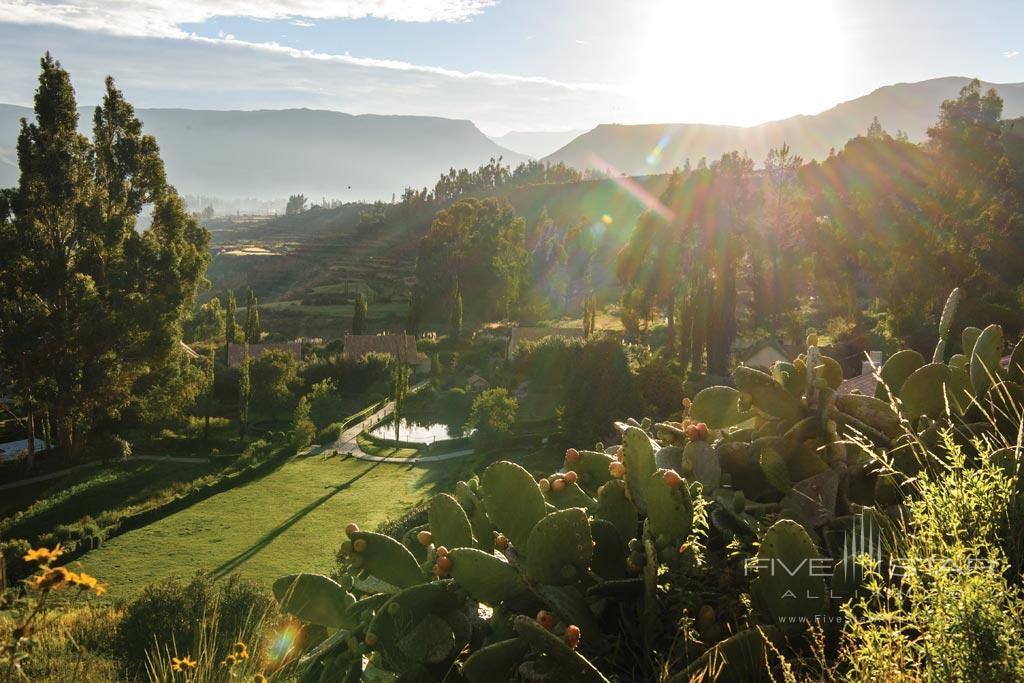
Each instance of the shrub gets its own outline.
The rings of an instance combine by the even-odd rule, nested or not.
[[[498,438],[508,433],[513,425],[518,407],[517,401],[510,397],[506,389],[502,388],[495,388],[483,392],[474,399],[467,426],[475,429],[473,435],[474,443],[479,446],[488,446],[496,442]]]
[[[214,650],[214,658],[223,659],[238,641],[246,642],[252,651],[262,651],[259,626],[275,617],[276,609],[272,596],[263,588],[234,576],[217,585],[206,575],[198,574],[187,583],[174,580],[149,585],[126,608],[124,617],[118,626],[116,651],[128,676],[137,677],[145,670],[148,652],[170,650],[183,654],[195,652],[197,625],[204,621],[217,623],[217,631],[206,644]]]
[[[292,429],[292,445],[297,451],[305,448],[312,444],[316,434],[316,428],[313,422],[309,418],[310,408],[310,404],[307,397],[303,396],[299,401],[293,414]]]
[[[323,445],[332,443],[338,440],[344,432],[344,425],[340,422],[334,422],[322,429],[317,436],[317,440]]]

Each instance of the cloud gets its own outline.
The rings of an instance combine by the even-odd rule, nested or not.
[[[314,20],[375,18],[403,22],[456,22],[469,20],[498,0],[176,0],[172,2],[161,0],[0,0],[0,22],[23,24],[55,25],[131,36],[182,37],[186,35],[179,26],[186,23],[201,23],[217,16],[244,17],[263,20],[296,19]]]
[[[0,30],[0,101],[28,105],[35,88],[39,57],[48,49],[70,71],[80,104],[98,103],[105,75],[112,74],[131,102],[139,107],[179,107],[217,109],[312,108],[361,113],[429,115],[471,120],[487,132],[497,134],[516,129],[586,128],[613,118],[627,95],[616,87],[483,72],[465,72],[404,62],[318,52],[269,43],[252,43],[237,39],[190,36],[180,39],[111,36],[99,42],[94,33],[58,27],[26,26],[17,30]]]
[[[1008,51],[1003,53],[1004,58],[1013,58],[1017,57],[1020,53],[1020,51],[1016,50],[1011,50],[1013,51]]]
[[[310,28],[315,27],[316,23],[312,21],[300,19],[295,19],[290,22],[291,24],[299,27]]]

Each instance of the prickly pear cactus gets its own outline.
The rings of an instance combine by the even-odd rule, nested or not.
[[[519,465],[505,461],[499,461],[488,467],[482,476],[480,487],[481,495],[488,517],[496,528],[507,536],[514,546],[525,548],[531,531],[544,516],[546,511],[544,495],[531,475]]]
[[[808,622],[826,613],[826,586],[823,578],[816,573],[814,560],[820,559],[819,550],[801,525],[791,519],[781,519],[768,530],[763,539],[756,557],[757,577],[751,584],[751,595],[755,605],[764,611],[771,621],[785,630],[803,627]]]

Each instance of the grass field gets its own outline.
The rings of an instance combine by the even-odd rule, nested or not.
[[[207,499],[183,511],[113,539],[80,559],[84,569],[107,583],[111,600],[130,598],[146,584],[205,570],[218,579],[236,572],[268,585],[279,576],[299,571],[327,572],[333,567],[335,554],[344,538],[344,526],[351,520],[370,530],[387,519],[399,517],[437,492],[449,490],[454,482],[499,457],[477,456],[425,466],[412,466],[371,463],[343,457],[314,455],[294,459],[261,479]],[[528,469],[550,471],[562,458],[552,451],[503,452],[500,457],[521,460]]]
[[[362,433],[356,438],[360,448],[367,454],[385,457],[413,457],[419,454],[419,450],[412,448],[403,448],[380,445],[368,438]]]
[[[5,538],[31,538],[51,530],[57,525],[77,522],[84,516],[98,517],[104,512],[144,507],[153,499],[159,499],[162,494],[169,494],[177,487],[218,470],[218,465],[130,461],[123,464],[101,467],[80,469],[64,477],[38,485],[30,485],[25,493],[18,489],[1,493],[6,497],[34,496],[33,500],[23,500],[22,505],[26,510],[20,517],[0,522],[0,528]]]

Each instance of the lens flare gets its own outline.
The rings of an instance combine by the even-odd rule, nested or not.
[[[675,218],[675,212],[663,203],[632,178],[627,176],[607,161],[591,153],[589,157],[591,166],[596,169],[603,169],[609,179],[630,195],[644,207],[656,213],[665,219],[670,221]]]
[[[601,219],[602,223],[606,225],[610,225],[613,223],[613,219],[610,215],[606,213],[606,214],[602,215]]]
[[[654,166],[659,162],[664,150],[671,140],[671,135],[666,132],[660,139],[653,149],[649,152],[646,158],[647,165]]]
[[[298,626],[294,624],[288,624],[279,630],[271,640],[268,650],[269,659],[272,664],[279,664],[285,661],[293,651],[299,638],[300,630]]]

